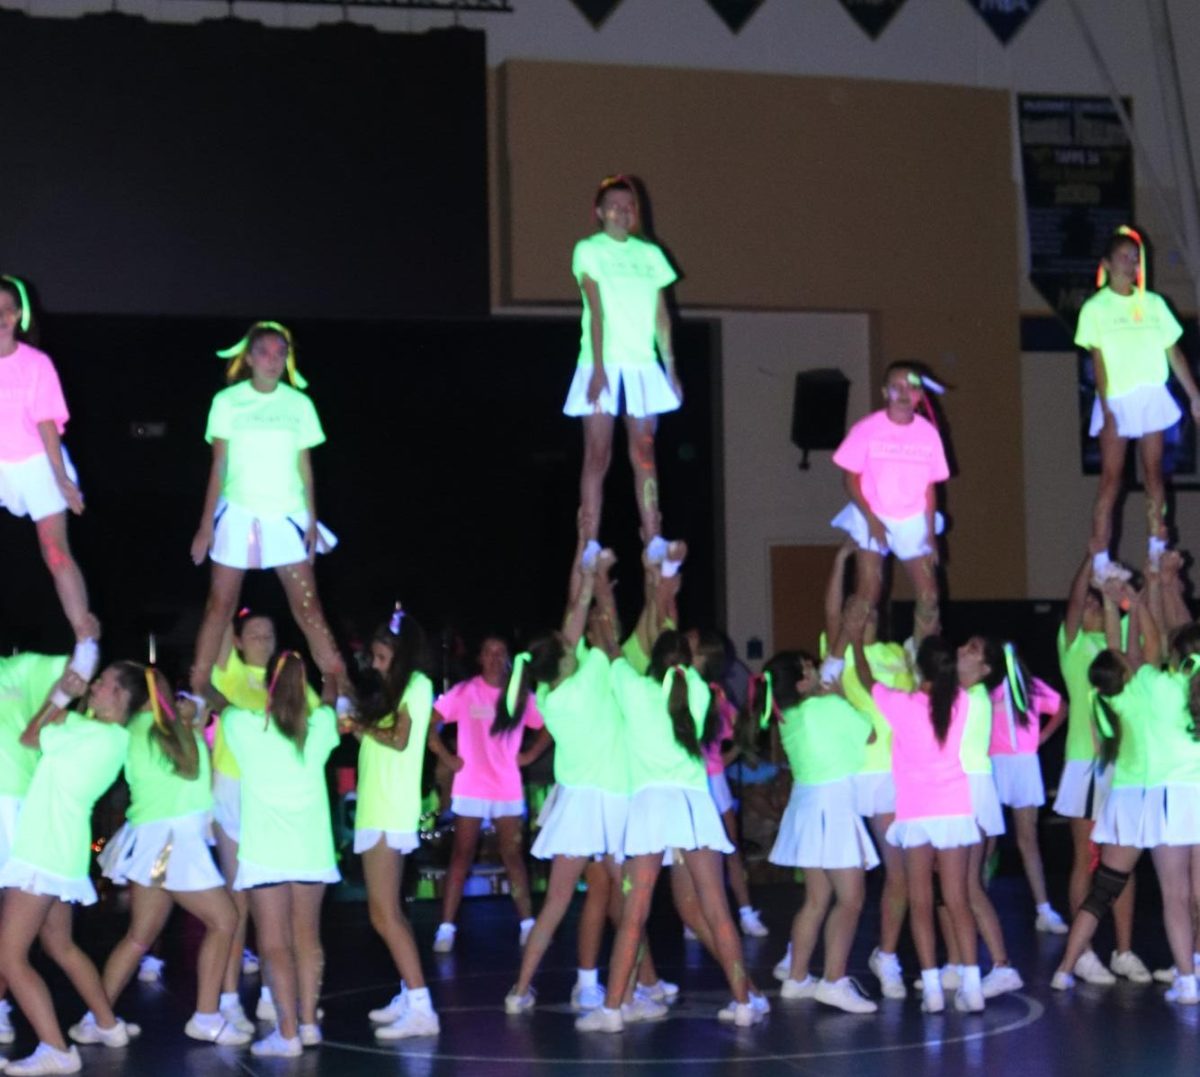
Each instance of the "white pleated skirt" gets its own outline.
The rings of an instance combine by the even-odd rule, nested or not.
[[[833,782],[810,785],[795,783],[781,821],[777,837],[768,858],[771,863],[786,867],[831,869],[858,868],[871,869],[879,864],[879,858],[857,808],[853,778],[848,778]]]
[[[64,902],[91,905],[96,903],[97,895],[93,885],[88,877],[69,879],[43,870],[25,861],[11,858],[0,869],[0,888],[17,889],[30,894],[52,896]]]
[[[623,412],[634,417],[647,417],[677,410],[681,402],[659,362],[625,366],[604,361],[608,385],[595,404],[588,403],[587,394],[593,368],[589,365],[577,365],[562,412],[570,417],[580,417],[600,413],[616,416],[622,412],[621,405],[623,399]]]
[[[1143,812],[1143,839],[1149,849],[1157,845],[1181,846],[1200,845],[1200,785],[1193,784],[1173,783],[1146,790],[1145,802]]]
[[[893,777],[890,771],[855,774],[852,779],[854,789],[857,812],[861,816],[869,818],[884,814],[894,814],[896,807],[896,791]]]
[[[122,826],[107,844],[99,859],[104,876],[121,886],[133,882],[145,887],[158,887],[171,892],[192,892],[224,887],[224,881],[210,851],[212,837],[210,813],[201,812],[186,816],[150,822],[135,826],[128,823]]]
[[[1128,438],[1137,438],[1145,434],[1163,431],[1175,425],[1182,418],[1182,413],[1165,384],[1140,386],[1120,396],[1109,398],[1107,402],[1116,424],[1118,436]],[[1090,417],[1089,436],[1097,437],[1103,426],[1103,411],[1097,394]]]
[[[1092,841],[1098,844],[1112,844],[1130,847],[1147,848],[1153,845],[1146,845],[1148,829],[1152,831],[1159,823],[1153,823],[1147,829],[1146,822],[1146,790],[1141,787],[1124,786],[1110,789],[1104,797],[1092,833]],[[1157,835],[1150,833],[1149,838],[1153,844]]]
[[[624,852],[627,857],[662,853],[668,849],[691,850],[707,848],[726,853],[734,851],[709,790],[667,785],[654,785],[638,790],[631,799],[625,833]]]
[[[341,882],[341,876],[336,867],[321,869],[293,869],[258,865],[239,859],[237,872],[233,885],[233,890],[244,890],[262,886],[286,883],[322,883],[329,884]]]
[[[1040,807],[1045,804],[1045,791],[1039,758],[1035,753],[1001,754],[992,757],[994,780],[1001,805],[1013,808]]]
[[[23,801],[23,797],[7,796],[0,796],[0,867],[7,862],[11,854],[12,844],[15,836],[17,823]]]
[[[894,821],[889,827],[885,836],[888,843],[899,848],[912,848],[927,845],[940,849],[970,846],[981,841],[979,825],[974,815],[928,817]]]
[[[630,797],[591,788],[572,787],[555,784],[538,818],[539,832],[530,851],[535,858],[546,860],[556,856],[591,857],[610,855],[623,858]]]
[[[214,519],[214,534],[211,558],[216,563],[240,569],[267,569],[307,561],[304,539],[309,520],[308,512],[304,509],[288,515],[257,515],[250,510],[227,502],[219,502]],[[317,553],[327,553],[337,545],[337,537],[318,521]]]
[[[718,813],[722,815],[735,807],[735,801],[725,773],[721,773],[708,775],[708,781],[709,789],[717,808]]]
[[[419,835],[414,832],[399,832],[365,828],[355,829],[353,852],[360,855],[378,845],[381,838],[385,840],[388,848],[406,855],[419,847]]]
[[[515,816],[520,817],[525,815],[526,807],[524,799],[509,801],[504,801],[454,795],[451,799],[451,811],[456,815],[477,818],[488,821],[498,818]]]
[[[227,836],[236,842],[240,842],[240,795],[241,781],[214,770],[212,787],[213,797],[213,819]]]
[[[992,773],[971,773],[966,776],[970,784],[972,807],[979,826],[988,837],[996,837],[1005,834],[1004,819],[996,784]]]
[[[1101,769],[1096,760],[1066,760],[1063,767],[1053,808],[1056,813],[1068,817],[1097,819],[1105,797],[1111,786],[1113,771],[1112,766]]]

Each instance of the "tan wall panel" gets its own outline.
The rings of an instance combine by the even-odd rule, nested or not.
[[[817,656],[820,633],[824,630],[823,615],[824,591],[837,550],[836,546],[779,546],[770,548],[773,651],[800,649]]]

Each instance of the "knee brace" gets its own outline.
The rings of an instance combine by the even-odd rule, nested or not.
[[[1101,864],[1094,874],[1090,891],[1080,907],[1081,911],[1087,911],[1100,920],[1104,918],[1124,889],[1131,873],[1118,871]]]

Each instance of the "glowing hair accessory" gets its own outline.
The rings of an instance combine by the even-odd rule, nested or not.
[[[1144,295],[1146,288],[1146,278],[1147,280],[1145,245],[1143,238],[1135,229],[1126,225],[1120,225],[1117,230],[1117,234],[1128,238],[1134,242],[1138,249],[1139,257],[1139,266],[1136,287],[1139,292]],[[1097,270],[1096,283],[1097,289],[1103,288],[1108,283],[1108,273],[1102,261]]]
[[[510,717],[516,717],[515,711],[520,692],[520,688],[525,668],[531,660],[531,654],[527,651],[523,651],[515,656],[506,691],[506,705]]]
[[[292,386],[302,390],[307,388],[308,382],[297,370],[295,355],[295,347],[291,332],[287,327],[278,322],[270,320],[262,320],[254,323],[240,341],[230,347],[219,350],[215,353],[218,358],[231,361],[227,374],[232,378],[239,372],[249,351],[251,335],[260,330],[266,330],[279,334],[284,340],[287,347],[286,367],[289,381]]]
[[[687,674],[687,670],[685,666],[681,664],[677,664],[668,668],[664,675],[662,683],[662,692],[664,703],[668,701],[674,682],[674,675],[678,674],[686,679]]]
[[[18,293],[21,305],[21,315],[19,323],[19,327],[22,332],[28,332],[32,323],[32,311],[26,286],[20,278],[5,273],[0,278],[12,284]]]
[[[394,636],[399,635],[405,614],[401,603],[397,600],[395,607],[388,624],[389,633]]]
[[[156,671],[153,666],[147,666],[145,670],[146,685],[152,713],[155,726],[164,732],[168,731],[168,721],[174,723],[177,719],[174,709],[163,696],[159,689]]]
[[[265,728],[269,727],[274,692],[280,675],[289,658],[295,658],[302,662],[302,656],[296,650],[289,650],[281,653],[277,659],[268,684]]]
[[[759,723],[760,729],[765,729],[774,717],[775,707],[773,692],[773,675],[769,670],[763,673],[751,678],[750,693],[750,710],[753,715],[755,711],[756,697],[760,690],[763,695]]]
[[[1027,688],[1014,645],[1010,642],[1005,642],[1003,646],[1006,666],[1006,676],[1004,684],[1008,716],[1009,733],[1011,745],[1015,752],[1017,746],[1015,716],[1017,710],[1027,714],[1029,705]]]
[[[1185,676],[1189,678],[1193,677],[1200,668],[1200,653],[1192,653],[1183,658],[1180,664],[1180,672]]]

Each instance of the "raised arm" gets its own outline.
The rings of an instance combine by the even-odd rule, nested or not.
[[[848,538],[838,549],[835,554],[825,593],[825,632],[831,652],[838,642],[842,629],[842,618],[845,599],[845,564],[856,548],[856,544]]]
[[[1068,594],[1064,625],[1065,641],[1068,645],[1073,642],[1081,628],[1085,603],[1090,584],[1093,568],[1092,552],[1087,552],[1073,579]]]

